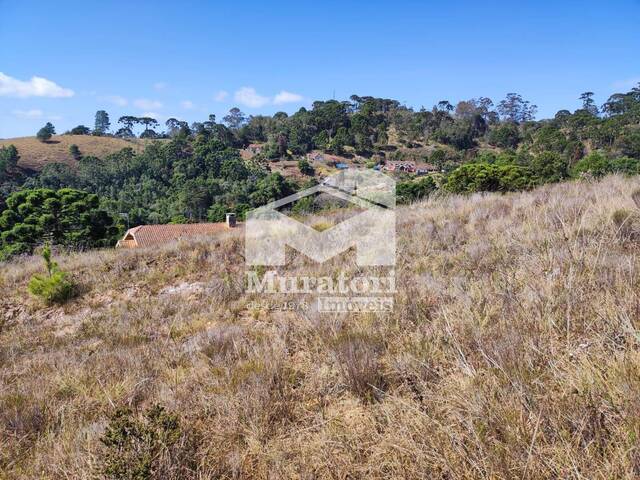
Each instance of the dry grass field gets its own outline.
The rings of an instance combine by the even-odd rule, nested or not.
[[[0,139],[0,147],[12,144],[17,148],[20,158],[18,166],[38,171],[46,164],[56,162],[74,165],[75,161],[69,151],[69,147],[73,144],[77,145],[82,155],[102,157],[125,148],[132,148],[136,151],[141,152],[146,144],[152,140],[136,139],[127,140],[113,137],[102,137],[86,135],[55,135],[46,143],[41,142],[35,137],[23,137],[7,139]]]
[[[630,196],[640,185],[639,178],[608,177],[601,181],[558,184],[519,194],[438,197],[398,210],[398,292],[392,314],[320,314],[309,311],[265,311],[249,307],[258,296],[244,294],[243,241],[238,231],[213,241],[193,241],[145,251],[99,251],[58,256],[61,267],[71,272],[81,289],[78,297],[62,307],[45,308],[25,292],[29,276],[43,269],[40,258],[25,258],[1,266],[0,377],[0,478],[31,479],[156,478],[160,479],[269,478],[587,479],[638,478],[640,469],[640,214]],[[302,274],[358,270],[353,253],[319,265],[294,254],[288,272]]]

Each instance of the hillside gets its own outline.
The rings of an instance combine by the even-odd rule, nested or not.
[[[0,147],[13,144],[18,150],[20,157],[18,165],[23,168],[38,171],[48,163],[58,162],[73,165],[75,161],[69,151],[69,147],[73,144],[77,145],[82,155],[102,157],[125,148],[132,148],[136,151],[142,151],[145,145],[150,140],[138,139],[125,140],[121,138],[84,135],[55,135],[46,143],[41,142],[35,137],[23,137],[7,139],[0,139]]]
[[[43,308],[25,292],[29,276],[43,269],[39,258],[22,258],[2,266],[0,340],[0,478],[93,478],[106,469],[134,468],[137,454],[147,452],[157,478],[636,478],[640,473],[640,353],[638,308],[640,304],[640,215],[630,196],[640,185],[638,177],[609,176],[598,182],[576,182],[548,185],[523,193],[440,196],[399,209],[397,283],[394,312],[385,314],[321,314],[310,311],[268,311],[250,306],[259,296],[244,294],[243,241],[238,232],[212,242],[181,243],[147,251],[102,250],[59,257],[59,262],[81,285],[81,295],[64,307]],[[336,268],[355,272],[354,256],[349,253],[319,266],[294,254],[288,272],[332,275]],[[171,416],[150,408],[157,403]]]

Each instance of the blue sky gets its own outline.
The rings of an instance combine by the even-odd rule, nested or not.
[[[190,121],[205,119],[210,112],[220,118],[234,105],[248,114],[292,112],[316,99],[347,99],[352,93],[394,98],[414,107],[430,107],[442,98],[452,102],[485,95],[497,102],[508,92],[517,92],[539,106],[539,118],[551,116],[560,108],[577,109],[580,92],[593,91],[599,104],[615,91],[626,91],[640,80],[640,0],[502,2],[334,1],[312,2],[216,1],[128,2],[53,2],[0,0],[0,138],[32,135],[47,121],[52,121],[59,133],[78,124],[92,125],[96,109],[107,109],[114,125],[119,115],[152,113],[161,121],[173,116]]]

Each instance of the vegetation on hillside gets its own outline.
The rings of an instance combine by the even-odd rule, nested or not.
[[[282,197],[315,181],[329,166],[310,162],[306,154],[317,150],[354,159],[352,167],[379,168],[391,160],[415,159],[434,165],[437,171],[429,180],[417,180],[406,175],[399,177],[400,201],[415,201],[438,189],[456,193],[521,191],[546,183],[584,176],[597,177],[612,173],[637,174],[640,170],[640,85],[627,92],[612,95],[601,107],[596,106],[591,91],[581,95],[582,107],[573,113],[561,109],[553,119],[534,121],[536,107],[513,92],[496,105],[485,97],[460,102],[455,106],[444,100],[429,110],[423,108],[416,111],[390,99],[354,96],[348,101],[315,101],[311,109],[302,108],[292,116],[282,112],[248,117],[235,107],[218,123],[214,115],[190,125],[172,118],[166,122],[166,132],[157,132],[157,120],[123,115],[113,135],[127,139],[134,137],[135,125],[142,125],[141,137],[167,140],[153,142],[140,152],[128,147],[99,158],[70,145],[68,149],[78,165],[51,162],[30,177],[15,167],[20,152],[5,146],[0,153],[0,212],[9,208],[6,202],[11,191],[73,188],[99,196],[97,202],[112,218],[127,218],[130,224],[211,221],[223,221],[225,211],[235,211],[241,219],[247,210]],[[103,137],[112,135],[108,112],[97,111],[93,131],[81,125],[71,131]],[[296,160],[299,179],[285,178],[272,168],[283,159]],[[241,156],[240,149],[259,143],[258,153],[249,158]],[[3,235],[18,224],[0,225]],[[44,237],[32,236],[30,245],[45,241]]]
[[[243,242],[235,230],[213,242],[183,242],[150,250],[98,251],[60,255],[59,264],[82,283],[84,294],[63,306],[41,309],[25,290],[31,276],[42,268],[40,258],[23,258],[5,265],[1,280],[0,355],[0,406],[0,476],[15,479],[132,478],[195,479],[234,478],[529,478],[637,478],[640,474],[638,394],[640,390],[640,352],[638,314],[640,302],[640,214],[631,197],[640,186],[639,178],[618,176],[541,186],[523,193],[438,196],[398,209],[397,295],[392,313],[322,315],[311,310],[268,310],[255,305],[260,298],[244,292]],[[360,271],[352,251],[320,265],[295,252],[286,271],[292,275],[333,276],[338,269],[353,275]],[[276,295],[271,301],[277,306],[293,299]]]
[[[41,188],[37,189],[24,189],[11,194],[6,201],[6,206],[0,215],[0,260],[21,253],[31,253],[38,244],[44,241],[77,249],[111,245],[119,232],[115,218],[102,208],[97,195],[69,188],[64,188],[57,190]]]

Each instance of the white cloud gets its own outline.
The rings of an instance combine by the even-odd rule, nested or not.
[[[194,103],[189,100],[185,100],[180,103],[180,105],[181,107],[186,110],[189,110],[194,108]]]
[[[167,83],[163,82],[156,82],[153,86],[153,88],[157,91],[161,91],[165,90],[168,86]]]
[[[71,97],[74,95],[74,91],[69,89],[64,88],[45,78],[34,76],[28,81],[24,81],[13,78],[0,72],[0,96],[17,97],[23,98],[28,97],[50,97],[54,98]]]
[[[271,98],[259,95],[254,88],[250,87],[243,87],[236,91],[234,95],[234,99],[241,104],[247,107],[252,108],[257,108],[261,107],[270,103],[270,99]]]
[[[630,89],[637,86],[640,81],[640,77],[633,77],[635,78],[631,78],[624,80],[617,81],[612,84],[613,89]]]
[[[301,95],[294,93],[282,90],[274,97],[273,104],[278,105],[288,103],[293,103],[300,102],[304,99]]]
[[[111,95],[109,96],[101,97],[101,100],[104,100],[118,106],[123,107],[128,105],[128,100],[125,98],[121,96],[117,95]]]
[[[156,100],[152,100],[141,98],[142,99],[137,99],[133,102],[134,106],[142,110],[150,110],[159,109],[163,107],[162,103]]]
[[[234,93],[234,97],[235,101],[244,106],[251,108],[259,108],[269,104],[278,105],[300,102],[304,100],[303,96],[298,94],[283,90],[282,90],[273,97],[269,97],[258,94],[254,87],[242,87]],[[221,91],[214,98],[219,101],[223,100],[227,96],[227,92]]]
[[[25,118],[31,119],[42,118],[44,115],[43,111],[39,109],[32,109],[28,110],[15,110],[12,112],[16,117]]]
[[[56,121],[64,119],[59,115],[46,115],[42,110],[38,109],[32,109],[28,110],[13,110],[12,113],[15,117],[25,119],[34,120],[41,119],[45,119],[52,121]]]
[[[149,117],[154,119],[158,121],[158,122],[162,122],[160,121],[165,117],[155,112],[149,111],[151,112],[145,112],[141,114],[141,117]]]
[[[228,96],[229,95],[227,91],[221,90],[214,95],[214,100],[217,102],[221,102],[225,100]]]

